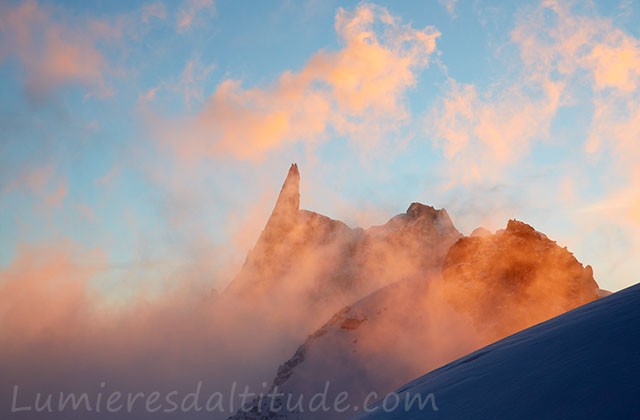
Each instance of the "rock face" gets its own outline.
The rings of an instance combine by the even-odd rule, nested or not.
[[[327,399],[332,402],[340,392],[348,392],[350,407],[361,406],[370,391],[382,396],[410,380],[494,341],[596,299],[599,290],[589,266],[585,268],[565,249],[524,223],[511,220],[505,230],[492,234],[488,231],[476,236],[460,238],[447,253],[443,267],[424,271],[422,277],[416,276],[394,283],[339,311],[325,324],[300,345],[291,359],[281,365],[271,386],[283,395],[273,404],[281,410],[270,410],[271,399],[255,400],[247,412],[239,413],[231,419],[348,419],[356,412],[303,412],[287,409],[288,402],[322,393],[327,382],[331,386],[327,392]],[[391,219],[384,228],[388,239],[394,225],[404,235],[420,234],[414,225],[448,228],[446,213],[413,203],[406,214]]]
[[[300,209],[300,175],[296,164],[290,168],[273,211],[253,250],[249,253],[241,270],[224,293],[252,303],[267,300],[275,307],[287,305],[289,309],[287,316],[306,328],[315,328],[339,309],[382,287],[402,279],[421,277],[427,270],[440,268],[448,249],[462,236],[454,226],[446,211],[417,203],[411,204],[406,213],[395,216],[382,226],[375,226],[365,230],[360,228],[353,229],[341,222],[316,213]]]
[[[449,251],[443,267],[443,277],[446,287],[447,299],[454,308],[470,314],[477,327],[487,331],[495,340],[599,298],[599,289],[590,266],[583,267],[567,249],[560,247],[553,241],[527,224],[511,219],[506,228],[493,235],[484,235],[460,239]]]

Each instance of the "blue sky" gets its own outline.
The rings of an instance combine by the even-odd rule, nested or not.
[[[78,266],[96,266],[92,286],[115,301],[141,293],[151,294],[191,272],[200,287],[224,287],[239,267],[266,220],[290,162],[297,162],[302,170],[302,206],[358,226],[381,224],[416,201],[447,208],[459,229],[466,234],[481,225],[493,230],[504,227],[509,218],[524,220],[574,252],[582,263],[592,265],[599,285],[614,291],[637,282],[635,266],[640,249],[640,131],[640,6],[633,2],[584,2],[412,1],[365,3],[357,2],[263,2],[188,0],[178,2],[31,1],[2,3],[0,12],[0,264],[7,270],[17,258],[35,247],[46,249],[72,243],[70,257]]]

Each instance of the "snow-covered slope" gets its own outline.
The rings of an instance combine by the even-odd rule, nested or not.
[[[384,410],[380,404],[375,412],[356,418],[361,420],[466,419],[640,419],[640,285],[636,285],[581,307],[492,344],[430,373],[397,390],[401,403],[396,410]],[[429,394],[433,394],[436,410],[430,401],[421,410],[416,404],[408,411],[405,406],[406,396],[422,396],[424,402]],[[392,408],[397,399],[389,397],[386,408]]]
[[[341,391],[349,394],[348,404],[360,405],[369,393],[386,394],[411,379],[505,336],[598,298],[598,288],[589,267],[585,268],[568,251],[522,222],[510,221],[504,230],[478,238],[461,238],[450,250],[445,259],[444,270],[424,271],[422,276],[398,282],[382,289],[337,313],[328,323],[314,333],[279,370],[272,385],[296,401],[299,396],[311,396],[323,392],[326,382],[330,383],[326,398],[333,401]],[[234,419],[326,419],[328,413],[292,410],[279,410],[269,413],[270,400],[255,401],[250,413],[239,413]],[[352,412],[330,413],[332,419],[348,418]]]

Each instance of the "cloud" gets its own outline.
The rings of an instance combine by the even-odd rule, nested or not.
[[[157,97],[160,92],[167,91],[176,93],[182,96],[186,109],[190,110],[195,106],[201,106],[205,99],[204,88],[211,74],[216,68],[214,64],[204,65],[199,57],[195,57],[186,63],[180,76],[177,80],[170,82],[163,82],[149,89],[139,97],[139,104],[146,105],[153,102]]]
[[[13,7],[2,6],[0,16],[0,31],[2,35],[0,42],[0,63],[12,58],[16,60],[23,72],[24,84],[29,95],[34,99],[46,96],[60,86],[73,85],[83,85],[89,87],[94,95],[107,95],[111,93],[104,80],[104,75],[108,68],[107,61],[96,45],[98,39],[112,34],[103,22],[93,21],[87,25],[76,26],[64,23],[58,20],[51,9],[44,7],[33,1],[26,1]]]
[[[505,169],[519,161],[528,154],[532,142],[548,138],[551,123],[558,109],[564,84],[546,80],[539,84],[523,80],[518,80],[480,93],[477,87],[471,84],[460,84],[451,78],[444,96],[431,111],[427,119],[426,133],[442,147],[445,157],[452,162],[448,167],[450,184],[467,183],[497,182],[503,174]]]
[[[44,210],[48,211],[60,206],[67,195],[67,183],[66,179],[59,177],[53,164],[46,164],[44,165],[29,167],[23,167],[0,191],[3,197],[16,192],[23,193],[27,193],[38,199],[40,203],[44,204]]]
[[[618,28],[611,21],[585,11],[576,10],[568,3],[546,1],[536,8],[522,13],[511,33],[510,44],[501,48],[515,47],[519,60],[510,59],[508,71],[497,83],[484,87],[450,80],[443,96],[431,110],[427,122],[427,133],[442,149],[446,158],[452,161],[451,172],[453,183],[496,182],[509,168],[527,158],[533,145],[548,140],[552,123],[561,107],[572,105],[586,96],[590,98],[595,110],[591,118],[592,125],[586,149],[593,152],[605,136],[612,139],[611,132],[621,134],[615,137],[619,147],[637,137],[632,128],[633,110],[628,107],[638,99],[638,82],[640,74],[640,45],[637,39]],[[628,115],[628,121],[621,121],[623,115]],[[619,155],[628,155],[629,149]]]
[[[77,256],[95,262],[100,260],[100,253],[96,251],[82,253],[72,243],[63,241],[55,246],[20,246],[14,261],[0,272],[0,334],[5,342],[14,341],[15,346],[43,336],[59,335],[65,337],[70,337],[78,324],[78,319],[85,319],[90,309],[86,304],[88,298],[86,285],[97,266],[91,265],[78,265],[72,261]]]
[[[439,0],[439,2],[446,10],[452,17],[455,17],[456,8],[457,6],[458,0]]]
[[[0,8],[0,64],[17,65],[16,75],[20,79],[29,98],[33,101],[44,100],[63,87],[81,86],[86,92],[86,97],[109,97],[115,94],[113,76],[118,77],[132,73],[131,68],[126,69],[115,57],[127,57],[131,50],[150,40],[147,36],[157,23],[168,25],[166,5],[162,2],[149,3],[128,12],[97,18],[90,15],[77,15],[62,7],[39,3],[35,0],[28,0],[11,5],[3,3]],[[194,2],[194,13],[201,13],[200,5]]]
[[[147,4],[142,7],[141,15],[141,19],[143,23],[147,23],[153,18],[161,20],[165,20],[167,17],[166,5],[162,2],[155,2]]]
[[[18,246],[15,258],[9,265],[0,268],[0,340],[7,344],[0,349],[1,370],[3,378],[13,378],[20,386],[34,384],[41,390],[58,390],[78,381],[88,387],[111,376],[123,388],[140,382],[145,386],[175,386],[206,377],[222,388],[233,380],[218,376],[227,368],[234,379],[241,380],[244,374],[256,374],[253,369],[241,368],[227,349],[247,347],[246,332],[252,329],[251,325],[238,324],[232,314],[214,313],[214,308],[202,289],[197,286],[202,266],[194,264],[170,273],[156,271],[155,285],[167,279],[167,286],[151,300],[142,294],[133,296],[129,304],[117,308],[109,304],[96,287],[114,268],[107,265],[106,256],[100,249],[84,250],[77,244],[68,240],[60,240],[53,243]],[[139,267],[123,267],[125,279],[130,287],[141,281]],[[273,341],[270,348],[253,354],[257,361],[273,350]],[[260,332],[248,335],[260,341]],[[0,396],[1,403],[7,402],[4,396]],[[59,369],[68,372],[61,377]],[[175,345],[177,336],[181,345]]]
[[[188,31],[199,24],[205,17],[215,15],[216,8],[214,0],[185,0],[179,10],[176,24],[178,33],[180,33]]]
[[[408,89],[415,85],[416,72],[427,65],[436,48],[436,40],[440,34],[432,27],[416,30],[390,15],[385,8],[362,3],[352,12],[340,9],[335,18],[335,29],[343,48],[337,51],[320,51],[313,55],[300,72],[286,71],[269,87],[245,88],[240,80],[227,79],[221,82],[199,113],[184,120],[182,125],[168,130],[164,125],[159,131],[170,133],[169,140],[181,154],[189,156],[228,154],[243,159],[255,159],[286,144],[300,141],[311,142],[320,140],[329,133],[360,139],[365,134],[372,137],[407,118],[408,113],[404,105],[404,96]]]
[[[599,203],[586,205],[591,208],[607,208],[619,214],[618,224],[632,223],[637,231],[640,227],[640,219],[637,215],[638,207],[638,196],[635,192],[640,188],[640,174],[636,165],[640,158],[640,72],[640,40],[616,26],[612,20],[597,16],[577,14],[569,4],[547,1],[534,19],[520,25],[514,32],[514,39],[523,45],[525,61],[531,65],[535,59],[538,63],[534,65],[549,79],[554,72],[572,88],[572,94],[576,96],[586,83],[591,85],[590,99],[593,109],[583,151],[589,159],[597,161],[604,170],[609,192]],[[541,25],[535,29],[536,22]]]
[[[557,72],[560,78],[581,79],[586,76],[587,80],[591,82],[596,93],[604,89],[611,88],[629,93],[636,88],[640,71],[638,67],[640,61],[638,40],[615,25],[613,21],[599,16],[588,10],[578,10],[571,2],[563,3],[549,0],[526,18],[522,18],[512,33],[512,39],[520,48],[520,56],[526,67],[541,73]]]
[[[61,182],[51,193],[46,196],[45,201],[46,206],[49,208],[59,207],[62,203],[67,194],[67,185]]]
[[[596,84],[599,89],[614,87],[625,92],[631,92],[635,91],[637,87],[638,77],[640,74],[640,49],[638,45],[638,41],[618,31],[616,31],[607,35],[607,42],[596,46],[589,54],[588,59],[591,63]]]

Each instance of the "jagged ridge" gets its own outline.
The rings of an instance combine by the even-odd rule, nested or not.
[[[300,209],[300,175],[297,165],[293,164],[289,170],[273,211],[253,250],[249,253],[244,265],[225,293],[246,296],[256,299],[267,296],[284,295],[288,301],[297,301],[304,309],[303,316],[312,318],[316,325],[338,309],[392,282],[421,275],[428,269],[440,267],[447,250],[461,235],[455,227],[446,211],[413,202],[405,213],[391,218],[385,225],[362,229],[353,229],[341,222],[314,212]]]

